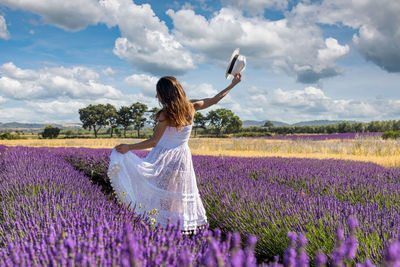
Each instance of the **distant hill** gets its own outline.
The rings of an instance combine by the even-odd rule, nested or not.
[[[2,123],[0,121],[0,130],[13,129],[42,129],[49,125],[53,125],[53,126],[65,129],[66,128],[80,128],[82,124],[76,123],[20,123],[16,122]]]
[[[282,125],[295,126],[314,125],[322,125],[335,124],[346,121],[344,120],[315,120],[311,121],[304,121],[292,124],[284,123],[286,122],[275,121],[271,121],[274,125],[275,126],[284,126]],[[250,120],[245,120],[242,125],[245,127],[258,126],[262,126],[265,124],[266,120],[262,121]],[[349,121],[347,122],[353,123],[357,122],[355,121]]]
[[[345,122],[345,120],[315,120],[311,121],[304,121],[292,124],[294,126],[312,125],[322,125],[337,124],[341,122]],[[356,122],[357,121],[346,121],[349,122],[352,124]]]
[[[245,120],[241,122],[243,123],[242,126],[244,127],[259,126],[263,126],[265,124],[266,120],[264,121],[249,120]],[[275,126],[290,125],[288,124],[283,122],[275,121],[271,121],[274,125]]]

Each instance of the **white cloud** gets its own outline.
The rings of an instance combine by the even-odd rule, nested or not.
[[[0,105],[6,103],[7,101],[8,100],[4,97],[0,95]]]
[[[293,12],[298,17],[304,20],[321,23],[341,26],[344,25],[359,31],[353,37],[353,41],[355,46],[365,59],[369,60],[386,70],[390,72],[400,72],[400,15],[400,1],[396,0],[385,0],[381,1],[371,0],[356,1],[338,0],[325,0],[320,3],[316,3],[308,5],[301,4],[297,5]]]
[[[84,98],[91,99],[102,96],[112,99],[119,98],[122,96],[121,92],[113,87],[95,81],[100,77],[95,71],[85,67],[77,66],[70,68],[59,67],[57,68],[45,68],[38,71],[30,70],[24,70],[17,67],[11,62],[0,65],[0,71],[2,75],[0,79],[0,92],[12,99],[29,99],[54,98],[62,96],[66,96],[72,98]]]
[[[167,26],[155,14],[149,4],[137,5],[130,0],[93,0],[71,1],[45,0],[21,0],[17,1],[7,0],[0,0],[0,3],[13,8],[18,8],[38,14],[43,18],[45,22],[62,28],[71,31],[76,31],[84,28],[89,25],[95,25],[99,23],[105,23],[108,27],[118,26],[122,36],[115,41],[114,53],[119,57],[131,63],[135,69],[145,71],[157,75],[164,75],[168,74],[175,75],[183,74],[189,70],[194,69],[194,63],[190,51],[185,48],[170,34]]]
[[[102,70],[102,73],[107,76],[112,76],[116,73],[111,67],[107,67],[107,68]]]
[[[241,10],[245,10],[252,14],[263,14],[265,9],[268,8],[283,10],[287,8],[288,4],[288,0],[223,0],[222,2],[227,5]]]
[[[134,74],[124,79],[127,84],[140,88],[142,93],[146,96],[151,97],[149,98],[154,98],[156,93],[156,85],[159,79],[158,77],[141,74]],[[186,94],[187,98],[192,99],[201,99],[209,97],[212,97],[218,93],[218,92],[212,85],[207,83],[193,84],[182,80],[180,82]],[[229,95],[224,98],[225,103],[231,99]]]
[[[9,32],[7,30],[7,26],[6,21],[4,17],[0,15],[0,38],[5,39],[5,40],[9,39]]]
[[[134,74],[125,78],[125,80],[124,80],[127,84],[140,88],[144,95],[151,97],[155,97],[156,93],[156,85],[159,79],[159,78],[156,77],[143,74]]]
[[[181,82],[183,88],[184,88],[187,98],[192,99],[200,99],[207,98],[215,96],[218,92],[212,85],[207,83],[195,84],[191,84],[184,81]],[[229,98],[230,98],[229,95],[223,99],[225,101]]]
[[[284,90],[280,88],[272,90],[267,94],[263,93],[250,95],[243,100],[242,109],[247,109],[247,113],[240,112],[239,116],[242,115],[242,119],[274,120],[288,122],[292,123],[307,120],[324,119],[348,119],[368,121],[373,120],[382,120],[395,118],[400,115],[400,100],[382,99],[375,99],[362,101],[351,99],[334,99],[325,95],[321,89],[310,86],[300,90]]]
[[[179,41],[186,46],[191,47],[205,54],[208,60],[218,59],[224,65],[235,47],[241,47],[241,53],[247,57],[249,62],[256,66],[285,72],[296,76],[298,81],[306,83],[313,83],[322,78],[338,75],[341,71],[336,65],[336,60],[347,54],[349,50],[348,45],[341,45],[333,38],[323,39],[322,32],[320,28],[314,24],[308,24],[301,20],[291,18],[272,21],[259,17],[244,17],[241,11],[228,8],[223,8],[208,20],[204,17],[196,14],[191,10],[180,10],[176,12],[168,9],[167,13],[172,19],[175,27],[173,31]]]
[[[303,90],[299,90],[285,91],[279,88],[271,92],[269,102],[270,100],[270,104],[280,106],[287,108],[293,108],[298,110],[309,111],[309,110],[316,111],[327,111],[327,103],[329,100],[329,98],[325,96],[324,92],[320,89],[311,86],[306,88]]]
[[[2,122],[16,122],[14,121],[21,122],[26,122],[45,121],[42,119],[40,119],[39,115],[33,112],[32,111],[31,109],[23,107],[12,107],[4,108],[0,107],[1,121]]]
[[[112,18],[109,23],[114,22],[119,26],[122,36],[116,40],[115,44],[114,53],[121,58],[130,62],[134,67],[156,75],[163,76],[167,74],[175,75],[182,74],[191,69],[194,69],[194,63],[189,51],[181,45],[169,31],[168,27],[155,14],[149,4],[136,5],[129,1],[120,1],[111,5],[112,1],[102,1],[107,10],[107,14]]]
[[[0,0],[0,3],[12,8],[16,9],[16,8],[35,13],[41,16],[46,23],[53,24],[66,30],[73,31],[80,30],[91,24],[94,25],[98,23],[102,17],[103,13],[97,0],[64,1],[54,0],[21,0],[17,1],[13,0]]]
[[[157,106],[157,103],[154,97],[153,98],[147,97],[140,93],[138,94],[123,95],[118,99],[112,99],[101,97],[94,99],[72,99],[68,97],[62,96],[55,99],[32,99],[22,100],[21,106],[24,108],[16,107],[5,108],[0,106],[1,122],[17,121],[20,122],[79,122],[79,115],[78,110],[91,104],[112,104],[118,109],[122,106],[128,106],[138,101],[146,104],[151,108]]]
[[[345,55],[349,52],[349,48],[347,45],[343,46],[340,45],[336,39],[332,38],[327,38],[325,41],[326,47],[318,50],[318,60],[327,64],[331,64],[333,65],[335,60]]]
[[[11,61],[0,66],[0,72],[4,78],[4,76],[14,79],[19,80],[33,80],[39,78],[39,74],[32,70],[23,70],[19,68],[16,67]]]

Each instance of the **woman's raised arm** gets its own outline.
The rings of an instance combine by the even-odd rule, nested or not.
[[[217,103],[230,92],[231,89],[238,84],[241,80],[241,75],[240,73],[235,75],[230,85],[213,97],[211,98],[206,98],[198,100],[190,100],[193,104],[196,111],[199,110],[207,108]]]

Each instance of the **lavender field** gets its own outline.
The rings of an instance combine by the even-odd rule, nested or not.
[[[172,225],[167,229],[155,228],[150,225],[148,216],[137,216],[127,207],[118,203],[108,181],[106,174],[110,149],[67,148],[33,148],[0,146],[0,266],[25,265],[46,265],[163,266],[281,266],[294,266],[323,265],[342,266],[346,265],[371,266],[375,265],[400,266],[400,168],[384,168],[376,164],[350,161],[284,158],[249,158],[192,156],[201,194],[210,224],[209,228],[191,236],[182,235],[178,225]],[[145,156],[147,151],[136,152],[140,156]]]
[[[274,140],[310,140],[314,141],[318,140],[325,140],[346,139],[355,139],[366,138],[381,137],[383,133],[384,132],[363,132],[359,133],[353,132],[355,133],[346,133],[324,134],[310,134],[290,135],[283,136],[281,135],[273,136],[255,137],[252,138],[262,138]]]

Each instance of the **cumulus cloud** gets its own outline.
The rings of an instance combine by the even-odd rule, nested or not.
[[[7,31],[7,27],[5,18],[4,17],[0,15],[0,38],[5,39],[5,40],[9,39],[9,32]]]
[[[121,31],[122,37],[118,38],[115,43],[114,53],[121,58],[131,62],[133,66],[150,73],[161,76],[166,74],[177,75],[182,74],[191,69],[194,69],[194,63],[190,52],[177,41],[174,36],[169,33],[169,29],[164,22],[160,21],[148,4],[136,5],[129,1],[121,1],[117,4],[113,4],[109,1],[103,1],[104,6],[108,11],[108,15],[112,16],[108,23],[114,23],[118,25]]]
[[[293,12],[297,17],[319,23],[342,26],[344,25],[359,31],[353,37],[353,41],[355,46],[365,59],[372,61],[377,65],[390,72],[400,72],[400,15],[400,2],[396,0],[386,0],[380,1],[370,0],[358,1],[336,0],[325,0],[320,3],[307,4],[298,4]]]
[[[181,83],[186,93],[186,96],[190,99],[201,99],[215,96],[218,92],[211,84],[205,83],[197,84],[193,84],[183,81]],[[229,95],[224,98],[224,103],[228,102],[226,101],[232,98]]]
[[[0,95],[0,105],[5,103],[6,101],[7,103],[7,99],[4,97]]]
[[[36,79],[40,76],[39,75],[38,73],[32,70],[23,70],[19,68],[16,67],[11,61],[0,66],[0,73],[1,73],[3,77],[7,77],[18,80],[31,80]]]
[[[50,100],[48,99],[43,99],[36,101],[25,100],[25,105],[29,107],[31,111],[35,114],[34,121],[56,121],[79,122],[79,117],[78,110],[91,104],[113,104],[117,109],[122,106],[129,106],[133,103],[138,102],[144,103],[151,107],[156,106],[156,101],[152,98],[147,97],[140,93],[138,94],[130,94],[122,96],[118,99],[112,99],[101,97],[92,100],[88,99],[72,99],[64,97]]]
[[[143,94],[150,97],[154,97],[156,93],[156,85],[159,78],[156,77],[143,74],[134,74],[125,78],[125,80],[124,80],[127,84],[140,88]]]
[[[285,91],[279,88],[275,90],[270,94],[270,98],[269,100],[272,105],[283,106],[286,108],[293,108],[297,110],[301,110],[307,112],[323,112],[327,111],[328,107],[329,98],[325,96],[324,92],[318,88],[312,87],[307,87],[303,90]]]
[[[0,3],[9,7],[16,9],[21,9],[35,13],[41,16],[46,23],[53,24],[66,30],[75,31],[82,29],[91,24],[93,25],[99,22],[103,15],[102,11],[97,0],[64,1],[52,0],[37,0],[33,1],[29,0],[22,0],[18,1],[10,0],[0,0]]]
[[[55,99],[29,99],[19,100],[22,107],[1,107],[0,105],[1,122],[13,121],[26,122],[79,122],[79,117],[78,110],[91,104],[112,104],[118,109],[122,106],[128,106],[138,101],[147,104],[150,108],[156,106],[157,104],[154,97],[147,97],[140,93],[136,94],[130,94],[124,95],[117,99],[111,99],[104,97],[100,97],[93,99],[72,99],[66,96],[61,96]]]
[[[1,75],[0,82],[0,91],[6,96],[12,99],[30,99],[53,98],[62,96],[66,96],[72,98],[83,98],[91,99],[96,97],[103,96],[111,99],[120,98],[122,95],[120,91],[111,86],[102,84],[95,81],[100,77],[96,72],[88,68],[80,66],[76,66],[71,68],[58,67],[54,68],[45,68],[37,71],[33,70],[19,68],[11,62],[0,65],[0,71]]]
[[[174,33],[179,41],[186,46],[191,47],[205,54],[208,60],[216,59],[223,63],[228,59],[234,48],[240,47],[243,54],[256,66],[285,72],[296,77],[299,82],[308,83],[313,83],[322,78],[330,77],[340,74],[341,70],[336,65],[336,61],[348,53],[349,49],[348,45],[341,45],[333,38],[324,39],[320,28],[314,24],[290,17],[276,21],[272,21],[259,17],[244,17],[241,11],[229,8],[223,8],[209,19],[197,14],[192,10],[180,10],[176,12],[168,9],[167,14],[172,18],[174,25]]]
[[[136,5],[132,0],[93,0],[71,1],[43,0],[34,1],[28,0],[13,1],[11,0],[0,0],[0,3],[13,8],[17,8],[32,12],[41,16],[45,22],[62,28],[66,30],[73,31],[83,29],[89,25],[94,25],[100,23],[105,23],[108,27],[118,26],[122,36],[115,41],[114,53],[119,57],[130,62],[135,69],[145,71],[157,75],[163,75],[167,74],[176,75],[183,74],[189,70],[194,68],[194,63],[190,51],[181,45],[169,31],[168,27],[155,14],[149,4]]]
[[[241,10],[245,10],[249,12],[251,14],[263,14],[265,9],[268,8],[277,9],[281,10],[286,9],[288,5],[288,1],[286,0],[223,0],[222,2],[226,5],[232,7],[234,7]]]
[[[116,73],[115,72],[111,67],[107,67],[107,68],[102,70],[102,73],[107,76],[112,76]]]
[[[1,121],[2,122],[10,122],[14,121],[23,122],[30,122],[41,121],[41,122],[45,121],[44,119],[40,119],[40,118],[39,114],[37,114],[30,109],[25,107],[12,107],[4,108],[0,107]]]
[[[266,94],[260,90],[255,90],[256,93],[247,97],[244,101],[245,105],[242,105],[242,109],[247,109],[247,113],[239,113],[249,119],[254,118],[261,120],[268,119],[293,123],[306,120],[325,119],[329,119],[333,120],[340,119],[369,120],[377,119],[382,120],[389,118],[396,118],[400,113],[400,100],[382,99],[361,100],[347,99],[335,99],[326,95],[321,89],[311,86],[298,90],[285,90],[278,88],[270,91]]]

